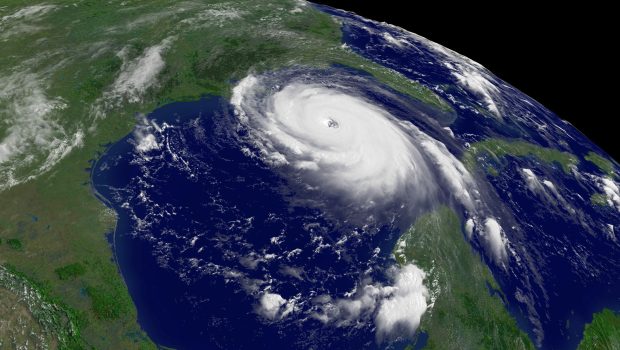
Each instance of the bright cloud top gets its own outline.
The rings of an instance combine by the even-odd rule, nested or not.
[[[475,231],[491,258],[499,264],[507,260],[506,246],[510,243],[495,219],[483,220],[491,215],[492,210],[486,206],[476,181],[462,163],[451,152],[445,144],[424,132],[410,121],[415,119],[401,119],[402,115],[409,116],[416,113],[415,109],[408,110],[405,105],[392,108],[388,106],[400,103],[399,97],[361,77],[356,77],[337,72],[330,74],[291,70],[272,75],[248,76],[236,85],[230,100],[246,140],[255,150],[243,149],[251,154],[256,153],[265,163],[277,169],[283,169],[286,175],[306,188],[325,197],[332,197],[345,206],[353,205],[362,209],[381,209],[385,206],[396,206],[415,215],[417,210],[423,210],[446,200],[455,200],[466,209],[468,218],[467,235],[473,239]],[[384,100],[392,103],[376,103]],[[350,219],[352,210],[347,210]]]
[[[348,298],[333,300],[329,297],[318,298],[317,302],[321,311],[312,316],[324,323],[330,323],[340,327],[353,325],[358,323],[359,319],[367,317],[373,317],[376,328],[375,333],[378,342],[400,336],[412,337],[419,326],[421,318],[428,308],[429,290],[424,284],[426,273],[414,264],[408,264],[391,270],[395,284],[386,286],[379,283],[372,284],[368,283],[356,289]]]
[[[410,132],[387,111],[369,103],[364,98],[339,87],[312,83],[294,82],[264,98],[260,95],[265,89],[257,78],[250,76],[242,81],[234,90],[231,101],[236,108],[241,121],[249,127],[253,140],[265,161],[276,166],[289,166],[302,174],[312,187],[325,191],[343,191],[354,199],[366,201],[371,204],[384,198],[389,198],[412,186],[416,188],[416,193],[421,199],[432,193],[435,183],[425,159],[417,148]]]

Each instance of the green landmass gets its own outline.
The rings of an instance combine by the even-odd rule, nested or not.
[[[0,160],[0,236],[5,237],[0,256],[0,264],[11,264],[27,279],[45,287],[45,295],[79,318],[79,333],[73,333],[75,348],[119,349],[155,348],[136,323],[136,312],[105,236],[115,228],[116,216],[93,195],[88,168],[102,153],[105,145],[120,139],[133,129],[137,114],[150,112],[158,106],[174,101],[194,100],[206,94],[228,96],[234,83],[249,74],[295,65],[322,67],[340,64],[367,72],[383,83],[442,111],[450,113],[451,107],[429,89],[342,47],[340,27],[331,17],[295,1],[210,1],[182,2],[157,0],[145,2],[113,0],[49,1],[44,4],[20,0],[7,0],[0,7],[0,40],[2,47],[0,68],[0,142],[4,142],[16,130],[31,137],[17,147],[5,148],[13,152]],[[163,61],[164,69],[151,80],[140,80],[141,68],[159,60]],[[129,84],[117,84],[122,77],[135,79]],[[11,315],[0,313],[0,322]]]
[[[412,227],[399,238],[394,250],[394,254],[398,263],[402,265],[412,262],[427,272],[426,283],[431,292],[431,297],[435,298],[434,305],[423,315],[420,330],[427,332],[428,340],[425,349],[535,349],[527,335],[519,329],[516,322],[508,312],[501,297],[502,293],[490,270],[465,239],[461,230],[461,223],[454,211],[446,207],[442,207],[419,218]]]
[[[475,168],[480,161],[480,157],[489,156],[496,162],[500,163],[501,158],[509,156],[516,157],[533,157],[542,162],[549,165],[556,164],[560,166],[565,173],[569,174],[572,166],[576,166],[579,162],[578,158],[569,153],[550,148],[540,146],[518,139],[510,139],[490,138],[488,139],[472,143],[463,156],[463,161],[466,167],[471,170]]]
[[[607,206],[608,204],[607,197],[603,194],[599,193],[595,193],[590,197],[590,201],[593,205],[600,206]]]
[[[615,177],[614,164],[609,160],[593,152],[589,152],[584,158],[586,160],[592,163],[598,167],[600,171],[607,175],[611,177]]]
[[[72,279],[80,276],[87,272],[85,268],[81,263],[72,263],[56,269],[55,271],[59,279],[64,280]]]
[[[14,239],[7,239],[6,242],[7,246],[11,249],[21,251],[23,247],[22,242],[18,239]]]
[[[615,350],[620,349],[620,315],[608,309],[605,309],[598,313],[594,314],[592,322],[585,326],[583,338],[578,347],[579,350]]]
[[[486,167],[486,173],[494,177],[500,176],[498,170],[494,167],[490,165]]]

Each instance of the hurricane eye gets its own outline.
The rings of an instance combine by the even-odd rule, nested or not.
[[[330,118],[327,122],[327,126],[330,128],[334,128],[335,129],[339,128],[339,126],[338,122]]]

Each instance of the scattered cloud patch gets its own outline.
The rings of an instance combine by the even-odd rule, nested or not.
[[[469,210],[474,210],[475,205],[473,199],[468,190],[475,188],[475,183],[471,175],[460,161],[450,153],[443,143],[432,139],[426,136],[426,140],[422,141],[421,145],[424,150],[426,155],[430,157],[432,161],[440,171],[449,187],[449,192],[455,197]]]
[[[136,151],[142,153],[146,153],[150,151],[160,149],[161,146],[157,139],[156,133],[162,130],[154,121],[149,122],[146,118],[142,117],[141,123],[137,124],[134,131],[135,147]]]
[[[443,129],[447,132],[450,137],[455,138],[455,135],[451,128],[447,127],[443,127],[442,129]]]
[[[548,203],[555,205],[561,204],[561,207],[570,213],[575,215],[576,211],[561,194],[554,184],[550,180],[544,179],[541,181],[535,173],[531,169],[523,168],[521,170],[521,174],[529,190],[543,199]]]
[[[0,40],[6,40],[12,37],[19,35],[36,32],[42,28],[34,23],[40,20],[43,16],[57,8],[55,5],[39,4],[23,8],[9,15],[4,16],[0,18]]]
[[[165,62],[163,58],[163,54],[171,45],[174,39],[171,37],[165,39],[160,43],[150,47],[145,50],[142,55],[133,60],[124,62],[120,73],[113,85],[110,97],[117,98],[125,98],[131,103],[136,103],[141,102],[143,96],[149,88],[153,87],[157,82],[157,77],[165,67]],[[124,59],[125,52],[121,51],[118,55]]]
[[[53,5],[41,4],[37,4],[39,5],[34,5],[23,8],[17,11],[12,14],[4,16],[0,18],[0,25],[13,21],[34,20],[38,19],[42,16],[57,8],[57,6]]]
[[[402,39],[398,39],[393,36],[389,33],[387,32],[383,32],[382,35],[383,38],[389,43],[398,47],[402,47],[406,44],[408,44],[408,42],[406,40]]]
[[[328,296],[322,296],[315,298],[314,303],[318,305],[321,311],[312,316],[326,324],[333,324],[339,327],[354,326],[360,324],[359,320],[365,318],[373,318],[376,328],[376,338],[378,342],[403,336],[408,337],[413,336],[419,325],[422,316],[428,308],[429,291],[423,282],[426,277],[426,273],[414,264],[409,264],[392,270],[394,285],[386,286],[366,280],[343,298],[334,300]]]
[[[470,240],[472,237],[475,225],[475,223],[473,219],[472,218],[468,218],[465,224],[465,231],[467,235],[467,236]]]
[[[501,116],[499,109],[495,101],[495,96],[497,96],[499,92],[498,87],[493,83],[478,69],[474,69],[463,65],[446,63],[446,66],[452,70],[452,75],[457,78],[460,85],[475,95],[481,97],[488,110],[500,118]]]
[[[227,22],[234,20],[241,19],[245,12],[232,7],[228,4],[219,4],[211,5],[206,9],[197,12],[195,16],[181,20],[180,24],[184,26],[189,26],[193,29],[196,29],[204,27],[215,26],[222,27]]]
[[[457,79],[458,84],[471,93],[482,99],[482,101],[487,109],[496,116],[502,118],[499,106],[499,101],[501,101],[500,91],[493,76],[480,64],[452,50],[416,34],[406,32],[410,38],[432,50],[443,57],[443,65],[448,68],[453,76]]]
[[[68,154],[73,148],[81,146],[84,136],[81,130],[77,130],[73,133],[68,133],[54,118],[55,114],[68,107],[61,97],[49,97],[45,91],[45,82],[43,77],[33,73],[19,71],[0,78],[0,119],[3,123],[0,129],[0,191],[33,178],[47,171]]]

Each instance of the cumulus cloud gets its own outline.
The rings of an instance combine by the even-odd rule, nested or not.
[[[275,293],[264,293],[260,300],[260,311],[263,316],[271,320],[276,319],[279,313],[281,308],[286,304],[286,300],[280,295]]]
[[[506,249],[506,240],[503,236],[501,227],[497,220],[493,218],[487,218],[484,222],[484,238],[486,245],[487,249],[495,261],[499,263],[505,260],[507,256]]]
[[[614,225],[610,224],[606,224],[606,230],[608,238],[612,240],[612,241],[616,241],[615,230]]]
[[[603,177],[599,179],[599,186],[604,192],[606,196],[608,203],[619,211],[620,211],[620,190],[616,182],[611,179],[607,177]]]
[[[467,237],[471,239],[472,237],[475,225],[473,218],[468,218],[465,224],[465,231],[467,235]]]
[[[397,273],[395,284],[386,291],[387,297],[382,301],[375,319],[375,323],[377,327],[377,339],[381,340],[386,337],[399,336],[403,334],[409,337],[413,336],[419,325],[422,316],[425,312],[427,308],[427,301],[429,294],[427,289],[423,282],[427,275],[421,269],[412,264],[407,264]]]
[[[538,195],[548,203],[555,205],[561,204],[561,207],[570,213],[575,214],[576,211],[561,194],[554,184],[550,180],[544,179],[541,181],[535,173],[531,169],[523,168],[521,171],[522,176],[529,190]]]
[[[382,35],[383,38],[389,43],[398,47],[402,47],[408,44],[409,43],[405,40],[400,38],[395,38],[394,36],[387,32],[383,32]]]
[[[481,99],[487,109],[497,117],[501,117],[500,104],[501,106],[501,94],[494,77],[480,64],[456,52],[416,34],[407,32],[407,36],[429,48],[438,54],[443,56],[441,60],[445,66],[450,70],[452,76],[456,78],[458,84],[463,88]]]
[[[356,325],[362,318],[373,318],[376,328],[376,337],[378,342],[402,336],[407,337],[412,337],[419,326],[421,318],[428,308],[427,301],[429,297],[428,289],[423,283],[426,276],[425,272],[413,264],[408,264],[400,268],[394,268],[393,273],[394,285],[386,286],[366,280],[345,298],[333,300],[328,296],[322,296],[316,299],[315,303],[320,305],[321,311],[313,316],[325,323],[331,323],[341,327]]]
[[[146,153],[150,151],[159,149],[161,146],[157,138],[156,134],[160,133],[164,129],[168,127],[166,124],[163,129],[154,121],[149,121],[143,117],[140,123],[137,124],[134,131],[135,147],[136,151],[142,153]]]
[[[522,175],[529,189],[533,192],[537,193],[544,190],[538,178],[533,172],[531,169],[523,168],[522,170],[521,168]]]
[[[297,300],[293,298],[289,300],[283,298],[280,294],[268,292],[266,292],[261,296],[257,310],[259,314],[268,319],[273,321],[278,320],[284,318],[294,311]]]

